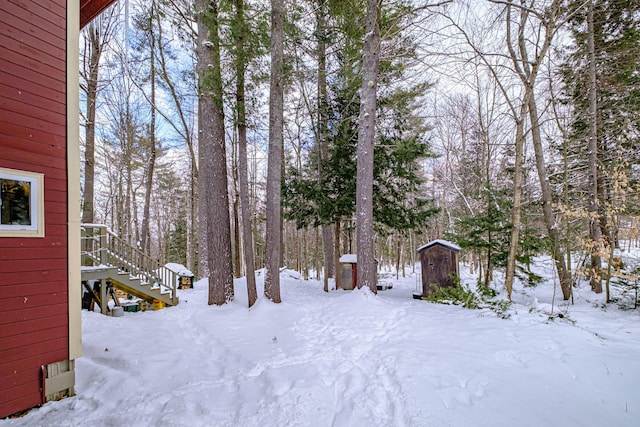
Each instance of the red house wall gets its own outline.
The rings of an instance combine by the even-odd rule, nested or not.
[[[0,237],[0,418],[40,404],[40,366],[68,359],[68,343],[67,201],[66,95],[66,0],[1,0],[0,5],[0,167],[44,173],[45,238],[14,238]]]

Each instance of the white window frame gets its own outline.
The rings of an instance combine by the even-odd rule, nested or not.
[[[7,179],[21,181],[26,181],[30,183],[30,216],[32,220],[30,225],[10,224],[0,224],[0,237],[44,237],[44,175],[40,173],[10,169],[0,167],[0,179]]]

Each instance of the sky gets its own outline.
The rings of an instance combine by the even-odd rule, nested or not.
[[[505,320],[489,309],[472,310],[452,305],[436,304],[411,298],[420,278],[411,273],[396,280],[394,275],[382,273],[394,288],[373,294],[366,290],[323,292],[322,281],[300,279],[300,275],[287,269],[281,273],[282,303],[277,305],[263,298],[248,310],[245,279],[235,280],[236,299],[223,307],[207,306],[207,280],[196,281],[194,289],[179,290],[180,305],[156,311],[126,312],[119,318],[82,310],[83,355],[76,363],[76,396],[45,404],[20,418],[0,420],[0,427],[13,426],[534,426],[633,426],[640,420],[640,319],[638,310],[622,310],[616,304],[604,305],[603,295],[592,294],[587,282],[575,289],[575,304],[568,305],[559,300],[560,290],[554,290],[553,264],[545,257],[534,264],[535,271],[546,279],[535,288],[515,286],[512,305]],[[472,287],[476,279],[463,264],[460,269],[463,283]],[[262,295],[263,271],[258,271],[258,291]]]

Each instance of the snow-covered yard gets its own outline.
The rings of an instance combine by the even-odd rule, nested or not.
[[[246,308],[245,280],[236,280],[236,301],[223,307],[207,306],[207,281],[196,282],[195,289],[180,291],[180,305],[162,310],[130,313],[118,318],[83,311],[83,357],[77,361],[77,396],[44,405],[20,418],[0,420],[0,426],[457,426],[632,426],[640,424],[640,311],[623,311],[613,305],[601,309],[603,296],[593,294],[587,287],[576,289],[576,304],[567,309],[555,302],[554,313],[566,313],[563,318],[548,316],[554,292],[552,280],[532,289],[516,288],[510,319],[501,319],[489,310],[472,310],[414,300],[415,275],[393,282],[393,288],[374,295],[361,290],[323,292],[321,282],[296,279],[285,271],[282,275],[282,304],[277,305],[262,299],[250,310]],[[472,284],[475,278],[463,274],[463,281]]]

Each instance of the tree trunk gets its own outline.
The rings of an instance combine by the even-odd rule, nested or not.
[[[122,214],[123,220],[120,225],[122,229],[120,236],[124,238],[128,243],[134,246],[136,243],[133,238],[132,223],[134,228],[137,232],[137,204],[133,196],[132,149],[136,137],[131,118],[132,116],[129,107],[127,103],[125,120],[126,132],[126,151],[123,156],[125,164],[126,176],[124,200],[124,210]]]
[[[231,238],[227,181],[226,155],[220,55],[220,46],[217,1],[198,0],[198,13],[197,17],[198,29],[197,64],[199,80],[199,102],[201,106],[200,139],[200,150],[204,152],[204,176],[206,181],[204,194],[200,194],[200,201],[205,203],[207,222],[207,260],[209,271],[209,304],[221,305],[233,299],[233,277],[231,249]]]
[[[186,266],[190,271],[195,272],[198,246],[198,236],[205,233],[198,233],[197,191],[198,175],[198,160],[195,153],[193,133],[182,106],[182,103],[174,83],[170,77],[167,68],[166,59],[164,53],[164,47],[162,27],[161,22],[162,20],[161,13],[155,15],[157,24],[158,42],[157,49],[160,72],[160,77],[164,82],[169,91],[172,100],[176,108],[177,116],[180,122],[180,126],[175,125],[174,127],[178,133],[182,135],[187,145],[189,153],[190,178],[189,183],[189,208],[187,224],[187,239]]]
[[[196,192],[197,180],[194,173],[196,166],[191,163],[190,167],[189,194],[187,230],[187,238],[186,243],[187,247],[186,260],[186,268],[192,272],[196,272],[197,246],[197,194]]]
[[[84,181],[84,199],[82,215],[82,223],[94,223],[94,188],[95,166],[95,133],[96,105],[98,92],[99,64],[102,48],[100,41],[100,35],[96,26],[90,23],[87,31],[89,43],[89,72],[87,80],[87,114],[85,126],[85,158]]]
[[[512,40],[511,25],[512,0],[508,0],[506,5],[507,45],[513,65],[522,83],[524,92],[519,114],[515,117],[516,122],[514,192],[512,219],[512,227],[506,273],[505,282],[508,298],[511,299],[516,264],[516,260],[521,222],[521,205],[525,135],[524,130],[524,121],[530,106],[532,101],[537,74],[555,33],[558,16],[560,10],[561,0],[556,0],[544,10],[544,14],[533,14],[537,16],[544,16],[545,20],[540,22],[540,30],[544,29],[544,36],[542,45],[537,47],[532,61],[528,56],[525,29],[530,24],[529,19],[532,11],[527,8],[518,8],[520,20],[517,30],[517,42],[514,47]],[[513,113],[517,115],[514,108]]]
[[[308,231],[306,228],[301,230],[302,239],[301,240],[301,249],[302,267],[303,279],[308,281],[309,277],[309,273],[308,252],[308,243],[307,245],[308,237]]]
[[[401,262],[401,253],[402,241],[402,237],[400,233],[398,233],[396,240],[396,254],[395,258],[396,280],[400,279],[399,278],[399,274]]]
[[[531,125],[532,139],[535,154],[537,170],[542,192],[543,208],[543,215],[548,234],[551,241],[552,256],[554,259],[563,295],[564,300],[568,300],[571,295],[572,285],[572,281],[570,273],[565,263],[565,258],[561,248],[558,227],[552,209],[553,200],[550,185],[547,176],[546,168],[543,150],[536,102],[534,93],[532,93],[529,102],[529,114]]]
[[[381,0],[367,0],[366,31],[363,55],[361,97],[360,113],[358,121],[357,170],[356,211],[358,276],[357,281],[357,288],[368,287],[373,293],[377,293],[377,270],[374,255],[373,192],[373,173],[377,92],[380,40],[380,28],[379,15]]]
[[[266,223],[266,269],[264,291],[266,297],[276,303],[281,302],[279,269],[281,257],[281,178],[283,133],[284,72],[283,49],[283,0],[271,0],[271,67],[269,113],[269,148],[268,157]]]
[[[240,215],[240,208],[239,191],[236,191],[234,196],[233,205],[233,237],[232,241],[233,263],[233,267],[234,277],[238,278],[242,276],[242,265],[241,246]],[[234,173],[234,180],[237,180],[237,174]],[[234,187],[238,186],[234,183]]]
[[[155,36],[153,33],[153,21],[155,10],[155,1],[152,0],[149,20],[150,24],[148,37],[150,42],[150,62],[151,106],[151,118],[148,132],[149,136],[149,158],[146,167],[145,175],[146,179],[145,186],[145,196],[143,210],[143,217],[141,235],[141,248],[145,253],[150,253],[150,230],[149,221],[151,197],[156,159],[156,145],[155,130],[156,124],[155,83],[156,76],[155,63]]]
[[[236,102],[238,137],[238,152],[239,168],[238,172],[240,197],[240,206],[241,212],[244,261],[248,296],[248,306],[250,307],[257,301],[257,294],[255,276],[255,265],[249,195],[248,182],[247,137],[245,100],[245,74],[246,62],[243,52],[247,34],[244,13],[244,0],[235,0],[236,25],[240,28],[235,41],[237,54],[236,63]]]
[[[340,277],[341,271],[339,259],[340,259],[340,244],[341,222],[339,218],[335,223],[334,232],[334,255],[335,277],[335,289],[339,289],[341,284],[340,283]]]
[[[486,269],[484,279],[485,287],[489,289],[490,282],[492,278],[492,262],[493,264],[492,255],[492,251],[491,246],[493,242],[491,230],[490,232],[489,230],[487,239],[488,243],[487,247],[487,252]],[[480,268],[480,272],[482,276],[482,268]]]
[[[197,203],[197,209],[198,213],[196,217],[198,233],[197,237],[198,250],[197,254],[198,262],[198,276],[201,278],[209,277],[209,270],[207,254],[207,227],[208,221],[207,217],[206,188],[206,184],[209,180],[209,172],[205,164],[205,127],[203,124],[204,120],[208,120],[208,113],[205,114],[205,93],[199,93],[198,112],[198,147],[198,160]],[[201,61],[205,61],[204,57]]]
[[[279,204],[280,206],[280,224],[279,228],[280,232],[280,253],[279,268],[285,266],[284,260],[287,249],[287,242],[284,238],[284,222],[283,207],[280,200]],[[284,158],[284,137],[281,138],[280,157],[280,169],[281,167],[280,176],[280,196],[282,191],[282,177],[286,174]],[[282,135],[284,131],[284,120],[283,118],[281,129],[282,127]],[[282,67],[284,70],[284,53],[283,55]],[[284,111],[284,98],[282,103],[283,107],[283,113]],[[284,83],[284,75],[282,79]],[[283,25],[284,27],[284,20]]]
[[[317,15],[317,31],[318,42],[317,46],[318,64],[318,137],[319,142],[318,147],[318,182],[322,187],[324,180],[324,168],[323,161],[328,158],[328,143],[327,139],[328,117],[327,86],[326,63],[326,45],[325,0],[319,0]],[[324,291],[328,292],[328,283],[330,278],[335,276],[333,230],[331,225],[327,224],[322,224],[322,231],[324,255]]]
[[[513,204],[511,221],[512,225],[506,270],[505,279],[505,286],[508,299],[511,299],[512,292],[515,275],[516,259],[519,243],[519,235],[521,223],[521,207],[523,172],[524,129],[524,120],[527,110],[527,103],[522,103],[520,110],[519,120],[517,117],[515,144],[514,174],[513,193]]]
[[[594,292],[598,293],[602,293],[602,283],[600,275],[601,265],[600,247],[602,238],[599,220],[598,195],[598,173],[597,169],[598,155],[597,132],[597,92],[596,69],[595,64],[596,60],[595,53],[593,1],[589,1],[588,12],[588,33],[587,42],[589,54],[589,109],[588,120],[589,130],[588,135],[589,157],[589,201],[590,235],[593,246],[591,250],[591,287]]]
[[[567,142],[566,138],[563,137],[563,175],[564,197],[564,209],[568,208],[569,204],[569,180],[568,175],[569,167],[568,163]],[[572,254],[571,243],[570,218],[565,214],[566,218],[565,227],[566,227],[565,234],[565,245],[567,272],[570,277],[572,277]]]

